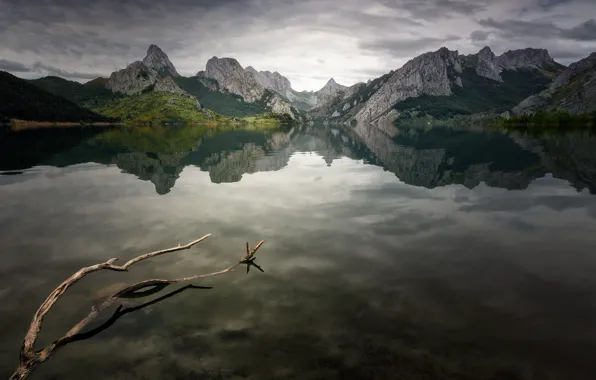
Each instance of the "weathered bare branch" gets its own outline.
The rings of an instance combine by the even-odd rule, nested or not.
[[[73,341],[73,337],[78,334],[104,310],[123,298],[130,297],[140,290],[150,287],[164,287],[171,284],[196,280],[220,275],[230,272],[240,264],[253,265],[254,256],[256,252],[265,241],[260,241],[254,249],[250,250],[248,241],[246,245],[247,253],[243,259],[223,270],[216,272],[175,279],[153,279],[140,282],[119,291],[112,295],[98,306],[94,306],[88,315],[74,326],[63,336],[41,350],[35,351],[34,346],[39,334],[44,318],[61,295],[72,285],[88,274],[104,269],[118,271],[127,271],[130,266],[138,262],[152,257],[187,249],[208,238],[210,234],[185,245],[152,252],[142,255],[130,260],[120,267],[113,264],[117,259],[111,259],[103,263],[82,268],[64,281],[47,297],[35,314],[23,342],[20,353],[20,364],[10,380],[25,379],[40,364],[49,358],[52,353],[58,348]]]

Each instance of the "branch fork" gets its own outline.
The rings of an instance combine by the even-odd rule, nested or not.
[[[211,273],[194,275],[189,277],[174,279],[153,279],[140,282],[114,293],[98,306],[92,306],[90,313],[73,327],[64,335],[42,349],[36,350],[34,346],[38,338],[44,318],[52,307],[68,288],[87,275],[101,270],[128,271],[129,267],[138,262],[160,255],[188,249],[208,238],[210,233],[185,245],[178,244],[178,246],[141,255],[130,260],[121,266],[113,264],[119,259],[113,258],[103,263],[97,264],[82,268],[65,280],[55,289],[48,296],[35,313],[24,339],[20,352],[20,364],[9,380],[21,380],[26,378],[42,363],[47,360],[58,348],[79,339],[75,338],[80,335],[82,330],[104,310],[122,298],[129,298],[139,294],[139,290],[149,287],[157,287],[161,289],[171,284],[190,281],[224,274],[232,271],[238,264],[247,264],[247,274],[250,266],[254,266],[263,271],[254,261],[256,252],[265,241],[261,241],[251,250],[247,241],[246,246],[246,256],[236,263],[223,270]]]

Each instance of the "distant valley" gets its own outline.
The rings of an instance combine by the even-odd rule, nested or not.
[[[574,115],[596,112],[596,53],[566,67],[554,61],[546,50],[530,48],[508,51],[497,57],[488,46],[475,54],[462,55],[445,47],[413,58],[402,67],[365,83],[344,86],[331,79],[318,91],[295,91],[289,80],[278,72],[260,71],[250,66],[245,68],[235,59],[214,57],[208,60],[205,70],[190,77],[181,76],[165,52],[155,45],[150,45],[144,58],[114,72],[107,78],[98,78],[83,84],[53,76],[30,80],[21,79],[4,72],[0,72],[0,118],[6,121],[12,119],[48,121],[123,122],[159,123],[271,121],[280,122],[383,123],[401,119],[422,118],[445,120],[456,117],[479,116],[503,116],[531,114],[539,110],[564,110]]]

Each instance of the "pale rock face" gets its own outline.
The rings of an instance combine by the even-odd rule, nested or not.
[[[173,64],[169,59],[166,53],[165,53],[157,46],[152,44],[148,49],[146,57],[143,59],[143,63],[149,68],[159,73],[162,73],[166,75],[170,75],[174,77],[180,77]]]
[[[172,77],[163,77],[156,80],[154,86],[153,91],[158,92],[165,92],[181,94],[188,94],[178,86],[175,82]]]
[[[394,104],[409,97],[417,97],[421,95],[447,96],[452,94],[452,87],[456,79],[461,74],[462,69],[458,59],[458,51],[449,51],[447,48],[442,48],[437,51],[423,54],[409,61],[400,69],[396,70],[393,74],[370,98],[356,115],[357,122],[373,122],[391,110]]]
[[[479,51],[477,55],[478,61],[476,67],[476,73],[481,76],[500,82],[504,82],[503,81],[500,74],[502,70],[498,63],[498,59],[488,46]]]
[[[200,73],[202,77],[216,80],[219,84],[219,88],[241,96],[246,102],[251,103],[262,99],[269,89],[275,90],[269,86],[280,88],[286,85],[285,82],[289,85],[289,81],[277,73],[257,72],[254,68],[248,67],[245,71],[236,59],[230,58],[221,58],[213,57],[207,63],[205,72]],[[293,118],[297,117],[292,110],[292,106],[285,101],[276,93],[267,100],[267,106],[275,113],[287,113]]]
[[[508,51],[499,56],[497,60],[498,64],[502,69],[513,70],[524,68],[543,68],[557,65],[557,64],[545,49],[539,49],[526,48],[526,49],[513,50]]]
[[[294,113],[292,109],[291,105],[284,101],[276,94],[268,100],[267,105],[271,108],[271,112],[276,113],[282,114],[286,114],[291,115],[292,119],[296,119],[298,117]]]
[[[235,94],[242,96],[246,102],[251,103],[261,99],[266,89],[260,84],[259,84],[252,74],[244,70],[237,60],[233,58],[220,58],[214,57],[208,60],[204,74],[205,77],[217,80],[221,88]]]
[[[596,53],[592,53],[590,56],[572,64],[554,80],[549,88],[535,95],[528,97],[515,107],[512,110],[514,114],[527,114],[535,112],[537,109],[548,108],[555,108],[567,111],[572,114],[590,113],[596,111]]]
[[[326,104],[332,100],[337,96],[344,93],[348,87],[338,84],[332,77],[326,84],[325,86],[315,93],[317,99],[316,103],[316,107],[321,107]]]
[[[344,94],[343,98],[344,100],[352,98],[355,95],[364,88],[367,87],[365,83],[360,82],[353,85],[348,88],[347,89]]]
[[[252,67],[250,66],[245,69],[254,77],[256,81],[264,87],[272,90],[282,95],[286,96],[289,100],[293,100],[294,95],[291,87],[291,83],[288,79],[277,72],[263,71],[258,72]]]
[[[112,73],[106,83],[106,87],[114,92],[120,92],[129,95],[139,93],[155,83],[160,76],[168,75],[179,76],[174,66],[163,51],[155,45],[150,45],[145,58],[141,61],[136,61],[127,66],[126,68]]]
[[[135,61],[129,65],[124,69],[114,72],[110,76],[106,84],[106,88],[110,89],[113,92],[118,92],[130,95],[138,93],[154,84],[158,76],[156,72],[148,67],[143,63],[139,61]]]

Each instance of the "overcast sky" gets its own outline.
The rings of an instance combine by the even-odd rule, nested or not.
[[[0,69],[27,78],[51,75],[82,81],[109,74],[133,61],[142,59],[149,45],[155,43],[164,50],[182,75],[192,75],[204,69],[206,61],[213,56],[237,58],[244,67],[251,65],[258,70],[278,71],[290,79],[295,89],[318,90],[331,76],[346,86],[373,78],[399,67],[416,55],[445,46],[465,54],[474,53],[487,44],[497,55],[507,50],[527,47],[546,48],[557,61],[567,65],[596,51],[596,0],[178,0],[155,2],[151,0],[97,0],[90,2],[75,0],[0,0]]]

